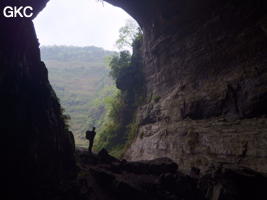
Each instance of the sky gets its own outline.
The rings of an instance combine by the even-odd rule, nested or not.
[[[33,21],[35,26],[36,32],[40,45],[62,45],[85,46],[91,46],[102,47],[107,50],[117,50],[114,44],[119,36],[119,28],[125,25],[126,20],[131,18],[131,16],[121,9],[105,2],[103,7],[102,3],[95,0],[50,0],[44,9]]]

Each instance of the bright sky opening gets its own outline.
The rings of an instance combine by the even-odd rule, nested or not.
[[[111,5],[105,2],[103,7],[102,3],[91,0],[50,0],[47,4],[46,8],[34,19],[34,23],[37,35],[40,45],[62,45],[85,46],[91,46],[102,47],[107,50],[116,50],[115,43],[119,36],[119,28],[125,25],[127,19],[132,17],[120,8]]]

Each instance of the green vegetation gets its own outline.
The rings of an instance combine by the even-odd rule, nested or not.
[[[112,55],[112,58],[110,64],[111,70],[109,75],[113,78],[113,80],[121,79],[123,75],[125,75],[130,69],[131,71],[130,63],[131,59],[131,55],[130,52],[125,50],[126,51],[122,51],[118,54],[116,54]]]
[[[188,164],[192,167],[197,167],[205,165],[203,166],[209,166],[210,163],[208,159],[202,156],[196,158]]]
[[[118,134],[118,132],[120,128],[118,117],[121,108],[123,104],[123,100],[122,95],[120,91],[118,91],[115,95],[108,97],[105,98],[104,101],[106,104],[106,108],[107,112],[105,118],[104,116],[104,121],[105,121],[103,129],[96,135],[96,139],[95,146],[97,150],[99,150],[103,148],[110,150],[115,146],[116,146],[119,141],[121,141],[121,139]]]
[[[97,129],[97,131],[101,131],[104,121],[105,116],[107,112],[106,107],[105,98],[114,94],[117,90],[113,84],[111,79],[108,77],[110,69],[106,66],[104,61],[107,56],[111,56],[114,52],[104,50],[104,49],[96,47],[52,46],[42,46],[41,49],[42,60],[45,62],[48,69],[50,82],[57,95],[60,99],[61,105],[61,113],[63,120],[71,127],[65,127],[74,133],[76,145],[86,147],[88,146],[88,141],[84,138],[86,130],[91,129],[94,125]]]
[[[198,138],[198,133],[194,132],[194,130],[195,129],[191,128],[189,130],[188,128],[187,135],[187,143],[189,146],[191,150],[193,150],[197,142]]]
[[[135,29],[134,38],[130,37],[133,50],[133,55],[131,56],[129,51],[125,50],[111,56],[110,64],[111,70],[109,74],[115,82],[117,87],[120,91],[117,95],[110,98],[106,101],[109,105],[108,110],[108,114],[105,120],[105,126],[102,132],[99,133],[96,142],[96,149],[106,148],[113,156],[120,158],[122,157],[124,152],[138,135],[137,131],[136,112],[137,106],[141,105],[144,101],[143,94],[143,67],[141,57],[142,38],[140,29],[139,31]],[[123,29],[125,34],[129,30],[126,26],[125,28],[120,30],[121,32]],[[120,42],[127,38],[122,36]]]
[[[126,22],[125,26],[124,26],[119,29],[119,37],[116,41],[116,46],[121,50],[129,48],[132,48],[134,40],[139,39],[138,37],[139,37],[142,35],[141,30],[136,21],[135,21],[131,19],[127,19]]]
[[[64,129],[67,131],[70,127],[69,122],[71,118],[70,115],[66,114],[63,113],[65,113],[65,109],[61,107],[60,106],[60,110],[61,116],[60,116],[63,120],[65,125]]]
[[[156,104],[160,99],[160,96],[157,95],[157,93],[154,97],[154,100]]]
[[[42,60],[46,61],[50,60],[51,61],[71,62],[75,61],[82,62],[88,62],[91,64],[95,64],[99,66],[99,65],[103,64],[103,61],[106,56],[110,56],[113,52],[105,50],[103,48],[91,46],[84,47],[68,46],[63,45],[57,46],[58,45],[55,45],[51,46],[42,46],[40,47]],[[65,65],[62,66],[65,67]]]
[[[149,95],[147,102],[148,103],[150,103],[152,99],[153,94],[152,91]]]
[[[64,129],[67,133],[68,132],[70,127],[69,124],[70,119],[71,119],[69,115],[67,114],[65,114],[65,110],[60,104],[60,118],[63,120],[64,124]],[[57,96],[54,90],[53,89],[52,87],[51,90],[51,94],[52,98],[53,98],[59,102],[60,102],[60,100]]]
[[[182,92],[186,87],[186,86],[187,85],[183,84],[179,86],[179,88]]]
[[[133,121],[129,124],[126,126],[127,130],[127,141],[126,145],[127,147],[131,144],[133,140],[136,136],[137,126],[138,128],[136,121],[135,122],[136,116],[135,114],[133,117]]]
[[[65,114],[63,108],[61,111],[63,120],[70,126],[69,129],[74,133],[76,146],[84,147],[88,147],[88,142],[85,138],[85,131],[95,126],[97,134],[95,140],[94,150],[98,151],[105,147],[113,156],[120,157],[127,148],[138,135],[138,127],[136,117],[136,110],[138,106],[144,103],[143,92],[143,69],[141,56],[142,42],[142,34],[140,29],[138,29],[136,24],[126,23],[126,26],[120,29],[120,37],[116,44],[122,48],[130,44],[133,48],[133,56],[126,49],[118,53],[109,51],[97,47],[51,46],[41,46],[41,52],[42,58],[45,62],[49,72],[49,78],[50,82],[60,99],[62,107],[65,108]],[[114,85],[115,80],[116,86]]]
[[[123,126],[124,124],[117,118],[121,113],[121,111],[125,108],[123,103],[121,102],[117,102],[118,101],[118,97],[112,98],[114,99],[112,100],[118,103],[116,103],[115,109],[113,110],[115,115],[109,115],[109,120],[107,119],[108,123],[105,126],[103,130],[99,133],[99,137],[96,141],[96,150],[98,151],[103,148],[105,148],[114,156],[120,158],[124,155],[123,154],[127,149],[137,135],[137,128],[136,117],[135,113],[132,117],[131,122],[124,127]],[[121,97],[119,99],[123,100]]]

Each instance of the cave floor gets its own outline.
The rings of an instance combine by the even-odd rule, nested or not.
[[[86,148],[76,147],[76,160],[80,169],[79,170],[78,178],[80,183],[84,186],[84,190],[80,192],[85,199],[96,200],[107,200],[130,199],[135,199],[136,195],[142,199],[157,199],[152,193],[154,193],[153,188],[152,188],[158,180],[158,176],[151,174],[143,174],[129,173],[120,169],[120,161],[115,161],[108,163],[99,162],[99,159],[97,155],[97,152],[93,152],[91,155]],[[151,191],[151,198],[146,195],[143,198],[142,191],[144,189],[147,191]],[[105,184],[111,179],[115,177],[118,183],[113,182],[112,186]]]

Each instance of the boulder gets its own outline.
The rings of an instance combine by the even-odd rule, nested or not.
[[[186,192],[188,190],[192,188],[189,180],[188,176],[182,175],[184,174],[180,174],[177,176],[176,174],[175,178],[177,179],[175,183],[176,193],[181,195],[182,194]]]
[[[225,168],[221,165],[214,168],[214,170],[209,172],[201,177],[198,186],[199,190],[209,199],[218,200],[216,199],[237,200],[249,200],[253,199],[258,200],[262,200],[267,199],[267,177],[259,173],[244,167],[230,168]]]
[[[166,157],[162,157],[164,158],[158,158],[153,160],[145,161],[132,161],[122,164],[123,169],[127,170],[128,172],[137,173],[144,173],[146,172],[154,174],[170,173],[172,174],[176,173],[179,165],[172,160]]]
[[[147,168],[149,172],[156,174],[168,173],[172,173],[173,174],[177,172],[178,168],[178,164],[174,162],[174,161],[169,158],[165,157],[161,158],[158,158],[153,160],[147,161]]]
[[[159,178],[159,183],[160,183],[162,187],[167,189],[174,185],[175,183],[175,178],[173,174],[169,173],[164,173],[160,175]]]
[[[195,178],[199,178],[200,173],[200,169],[195,167],[191,167],[190,172],[190,176]]]
[[[132,185],[127,182],[126,181],[119,178],[117,178],[112,182],[111,187],[114,191],[121,196],[128,196],[129,198],[129,194],[132,196],[136,196],[137,194],[141,194],[141,191],[136,188]]]
[[[116,176],[114,175],[110,172],[105,171],[105,170],[90,168],[90,171],[99,183],[103,186],[109,187],[111,185],[112,181],[116,179]]]
[[[119,165],[112,164],[109,166],[107,166],[104,168],[116,174],[121,174],[122,173],[121,169]]]
[[[109,154],[107,150],[103,148],[104,149],[101,149],[99,153],[98,152],[97,156],[99,159],[99,163],[102,163],[109,164],[113,162],[117,162],[119,163],[120,161],[114,157],[110,155]]]
[[[146,163],[139,161],[129,161],[131,162],[127,162],[122,165],[122,168],[127,171],[127,172],[140,174],[143,173],[147,171],[147,167]]]

